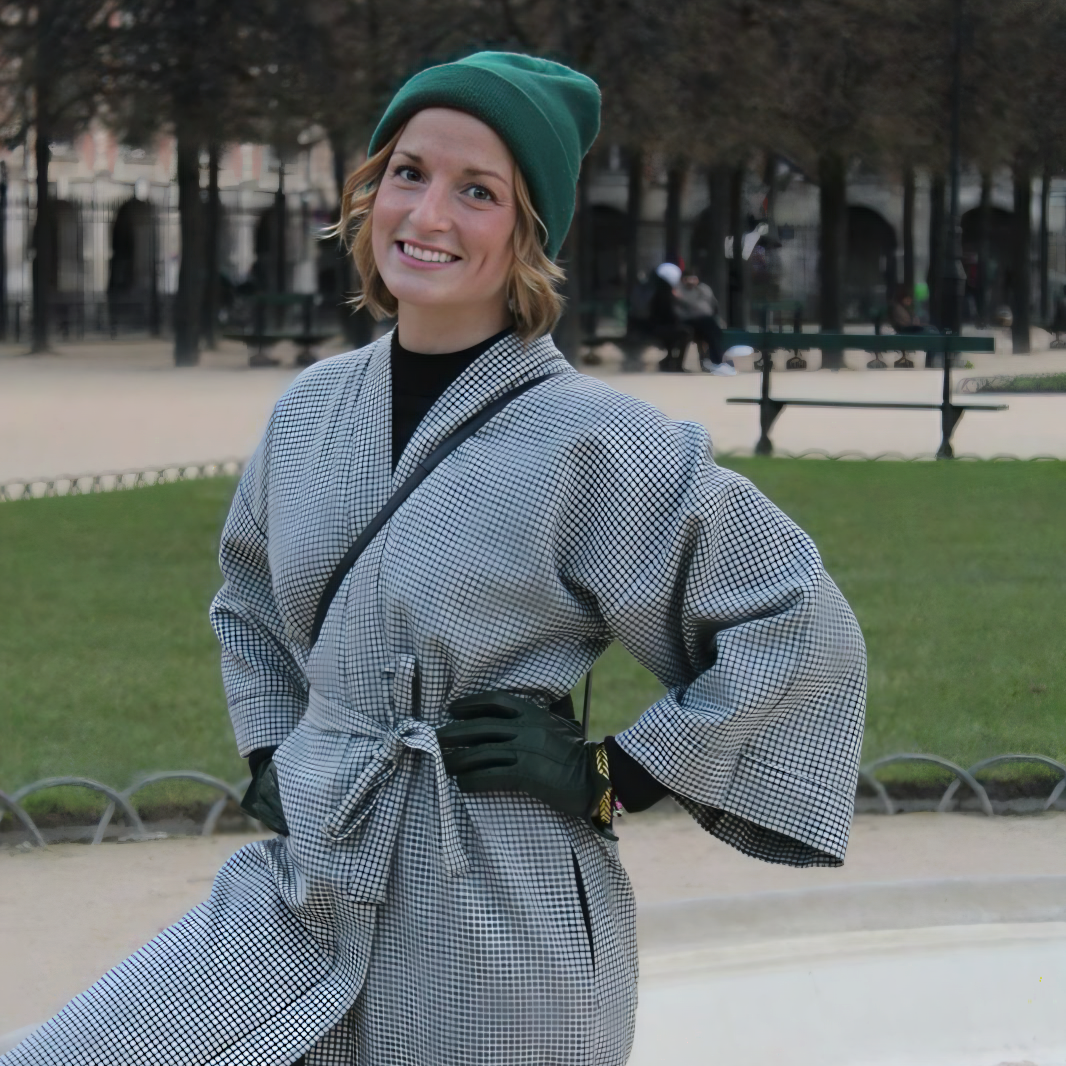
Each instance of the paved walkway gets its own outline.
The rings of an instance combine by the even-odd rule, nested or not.
[[[247,457],[256,444],[274,402],[296,375],[293,367],[249,370],[244,347],[228,341],[218,353],[206,353],[199,368],[173,368],[169,343],[116,341],[112,343],[59,346],[55,355],[31,357],[0,346],[0,481]],[[619,374],[619,356],[608,347],[604,365],[587,369],[620,390],[650,401],[671,416],[703,422],[720,452],[750,452],[759,432],[756,409],[724,403],[729,396],[757,396],[760,381],[749,360],[739,360],[736,378],[654,373],[654,352],[647,353],[647,374]],[[835,453],[933,455],[940,441],[938,412],[788,409],[780,417],[772,435],[779,451],[797,453],[815,448]],[[987,400],[1010,403],[1009,412],[966,414],[955,435],[956,451],[988,457],[998,454],[1066,456],[1066,396],[1012,396]],[[815,356],[808,371],[775,374],[774,392],[781,397],[939,401],[941,371],[866,371],[866,353],[847,352],[848,371],[819,372]],[[997,373],[1045,372],[1066,369],[1066,351],[1042,351],[1029,356],[973,355],[974,369],[956,371],[956,378]]]
[[[713,923],[716,942],[736,944],[835,932],[1004,920],[1004,907],[1048,906],[1048,891],[1031,887],[1054,878],[1051,905],[1062,908],[1066,875],[1066,812],[1020,818],[952,814],[864,815],[856,817],[846,865],[839,869],[798,870],[749,860],[699,829],[686,814],[670,810],[626,817],[619,822],[622,858],[632,879],[640,913],[642,954],[677,946],[677,921],[670,908],[680,901],[701,899],[698,912]],[[0,1034],[38,1022],[207,895],[215,873],[231,852],[251,837],[228,835],[93,847],[73,844],[26,852],[0,852]],[[1029,884],[1027,890],[984,888],[976,898],[972,885],[990,878]],[[1050,915],[1012,910],[1010,920],[1035,920]],[[682,932],[692,937],[694,918],[682,914]]]

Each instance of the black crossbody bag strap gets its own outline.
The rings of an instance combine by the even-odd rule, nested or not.
[[[487,423],[512,401],[524,393],[555,375],[547,374],[528,381],[510,390],[457,428],[426,457],[394,492],[383,507],[366,526],[332,572],[318,603],[311,632],[311,647],[317,642],[327,614],[338,589],[357,560],[377,534],[402,504],[440,462]]]

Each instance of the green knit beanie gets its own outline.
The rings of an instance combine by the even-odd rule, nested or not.
[[[415,75],[396,93],[370,140],[369,153],[377,152],[408,119],[425,108],[442,107],[465,111],[482,121],[498,134],[511,151],[529,187],[532,202],[547,230],[546,253],[553,260],[559,251],[573,217],[577,182],[582,159],[599,133],[600,95],[596,82],[560,63],[519,54],[496,52],[480,52],[455,62],[431,67]]]

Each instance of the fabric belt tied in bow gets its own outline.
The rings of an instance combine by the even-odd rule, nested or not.
[[[389,724],[376,721],[367,715],[329,700],[312,690],[306,715],[310,722],[322,728],[370,738],[377,742],[375,750],[337,808],[322,825],[322,833],[333,842],[345,841],[366,824],[367,832],[380,831],[389,839],[387,846],[372,848],[384,860],[389,854],[414,768],[411,760],[405,757],[409,751],[421,751],[431,758],[437,796],[442,864],[449,876],[460,876],[468,872],[469,863],[458,832],[454,800],[455,792],[446,771],[435,730],[422,720],[405,714]],[[382,861],[382,881],[387,875],[387,861]]]

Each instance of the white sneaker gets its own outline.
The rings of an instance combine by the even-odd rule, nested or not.
[[[710,374],[717,376],[734,376],[738,373],[734,365],[724,363],[713,365],[710,369]]]
[[[745,345],[735,345],[726,350],[722,359],[731,359],[748,357],[754,355],[754,350],[751,346]]]

